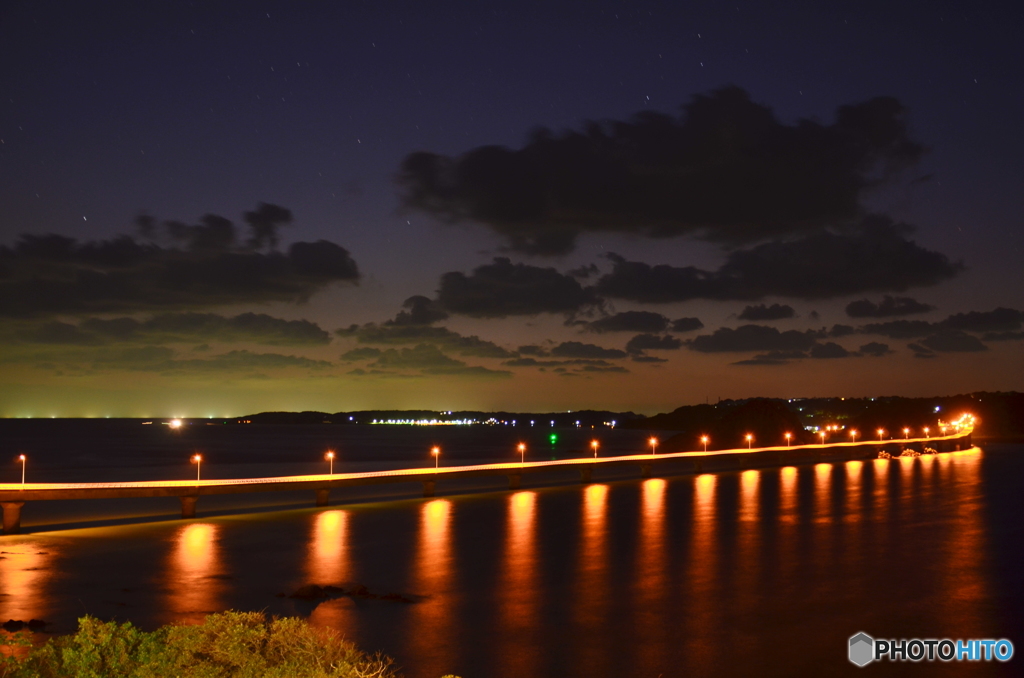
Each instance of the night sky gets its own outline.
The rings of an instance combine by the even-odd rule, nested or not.
[[[598,408],[652,413],[717,398],[944,394],[1024,388],[1024,132],[1024,10],[1012,3],[486,2],[445,3],[145,2],[9,2],[0,10],[0,416],[232,416],[267,410],[404,408],[548,410]]]

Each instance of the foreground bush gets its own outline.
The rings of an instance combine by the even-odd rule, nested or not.
[[[33,650],[24,659],[0,658],[0,675],[4,678],[171,678],[394,678],[390,659],[379,655],[369,656],[359,651],[335,631],[312,626],[299,618],[276,618],[268,620],[263,613],[230,611],[208,616],[203,624],[194,626],[170,625],[147,633],[128,623],[104,622],[88,616],[80,619],[78,631],[72,635],[58,637]]]

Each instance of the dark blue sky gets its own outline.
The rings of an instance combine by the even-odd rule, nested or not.
[[[279,229],[283,249],[298,241],[328,240],[346,249],[359,269],[358,287],[345,274],[309,283],[302,293],[151,296],[114,304],[94,296],[78,307],[39,302],[38,312],[10,311],[8,391],[1,413],[11,415],[47,407],[59,391],[69,415],[84,401],[108,401],[113,412],[148,398],[153,414],[169,409],[215,377],[227,411],[293,406],[336,409],[364,406],[529,407],[538,389],[551,395],[539,406],[654,409],[705,399],[707,387],[679,387],[680,381],[718,382],[723,396],[948,392],[984,388],[1019,388],[1024,372],[1017,339],[982,337],[983,331],[1020,332],[1013,324],[943,325],[952,314],[1024,308],[1021,213],[1024,101],[1023,10],[1004,3],[606,3],[338,3],[107,3],[7,2],[0,11],[0,238],[8,253],[8,297],[38,287],[47,267],[14,245],[19,234],[60,233],[84,242],[137,234],[133,220],[141,213],[195,225],[203,214],[222,214],[244,230],[243,213],[266,201],[292,211],[292,225]],[[533,269],[554,267],[560,274],[596,263],[601,273],[576,279],[587,289],[613,270],[608,251],[629,261],[717,271],[735,250],[710,243],[700,232],[652,238],[650,229],[582,225],[571,250],[544,257],[515,248],[505,224],[473,218],[443,225],[439,212],[402,202],[395,180],[406,157],[420,150],[454,158],[485,145],[523,148],[535,128],[582,131],[587,121],[626,120],[641,110],[677,116],[692,99],[730,85],[741,88],[788,127],[805,118],[830,127],[839,108],[887,95],[902,103],[908,138],[928,150],[880,185],[857,192],[859,209],[917,227],[902,240],[948,258],[949,272],[883,284],[840,287],[834,294],[794,294],[770,285],[760,291],[687,293],[665,304],[600,294],[604,306],[526,307],[520,312],[468,312],[440,284],[445,273],[471,274],[500,255]],[[739,327],[744,306],[758,303],[790,305],[794,316],[758,325],[797,332],[864,323],[843,312],[848,303],[864,297],[880,304],[885,294],[912,298],[934,308],[914,317],[933,324],[912,336],[822,334],[816,345],[840,343],[853,358],[828,362],[832,376],[821,381],[811,345],[772,340],[746,345],[749,351],[701,352],[688,334],[655,329],[666,347],[618,358],[561,357],[607,363],[520,367],[500,362],[528,357],[518,347],[540,345],[543,359],[565,341],[622,351],[633,334],[602,333],[565,322],[568,308],[577,323],[630,310],[701,319],[704,334]],[[314,323],[326,331],[388,320],[413,294],[438,299],[444,315],[427,324],[502,347],[509,355],[460,352],[451,341],[426,358],[412,354],[421,338],[373,343],[364,332],[296,346],[254,335],[57,339],[39,328],[54,321],[79,328],[89,318],[145,320],[161,313],[201,312],[230,318],[248,312]],[[792,241],[813,232],[769,229],[737,246]],[[312,378],[327,383],[306,400],[266,395],[300,388]],[[138,394],[171,393],[167,398],[133,395],[121,384],[136,372],[146,375]],[[449,402],[435,399],[435,381],[443,373],[455,380]],[[355,346],[383,351],[359,362],[338,357]],[[168,350],[138,364],[123,356],[158,347]],[[885,342],[889,352],[874,358],[859,349],[868,342]],[[270,355],[325,362],[330,365],[275,364]],[[836,221],[816,224],[821,233],[849,227]],[[807,272],[807,289],[827,284]],[[254,377],[282,388],[253,388]],[[244,359],[217,367],[233,351]],[[667,363],[632,360],[659,356]]]

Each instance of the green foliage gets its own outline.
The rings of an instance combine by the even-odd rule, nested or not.
[[[11,659],[0,665],[0,678],[105,678],[114,676],[131,678],[392,678],[391,660],[379,655],[369,656],[359,651],[334,630],[315,627],[298,618],[268,618],[262,613],[229,611],[208,616],[203,624],[194,626],[170,625],[147,633],[128,623],[104,622],[88,616],[80,619],[77,633],[52,639],[20,661]]]

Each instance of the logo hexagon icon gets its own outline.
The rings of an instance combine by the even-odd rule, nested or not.
[[[863,632],[860,632],[849,639],[849,661],[862,668],[873,660],[873,649],[874,639]]]

